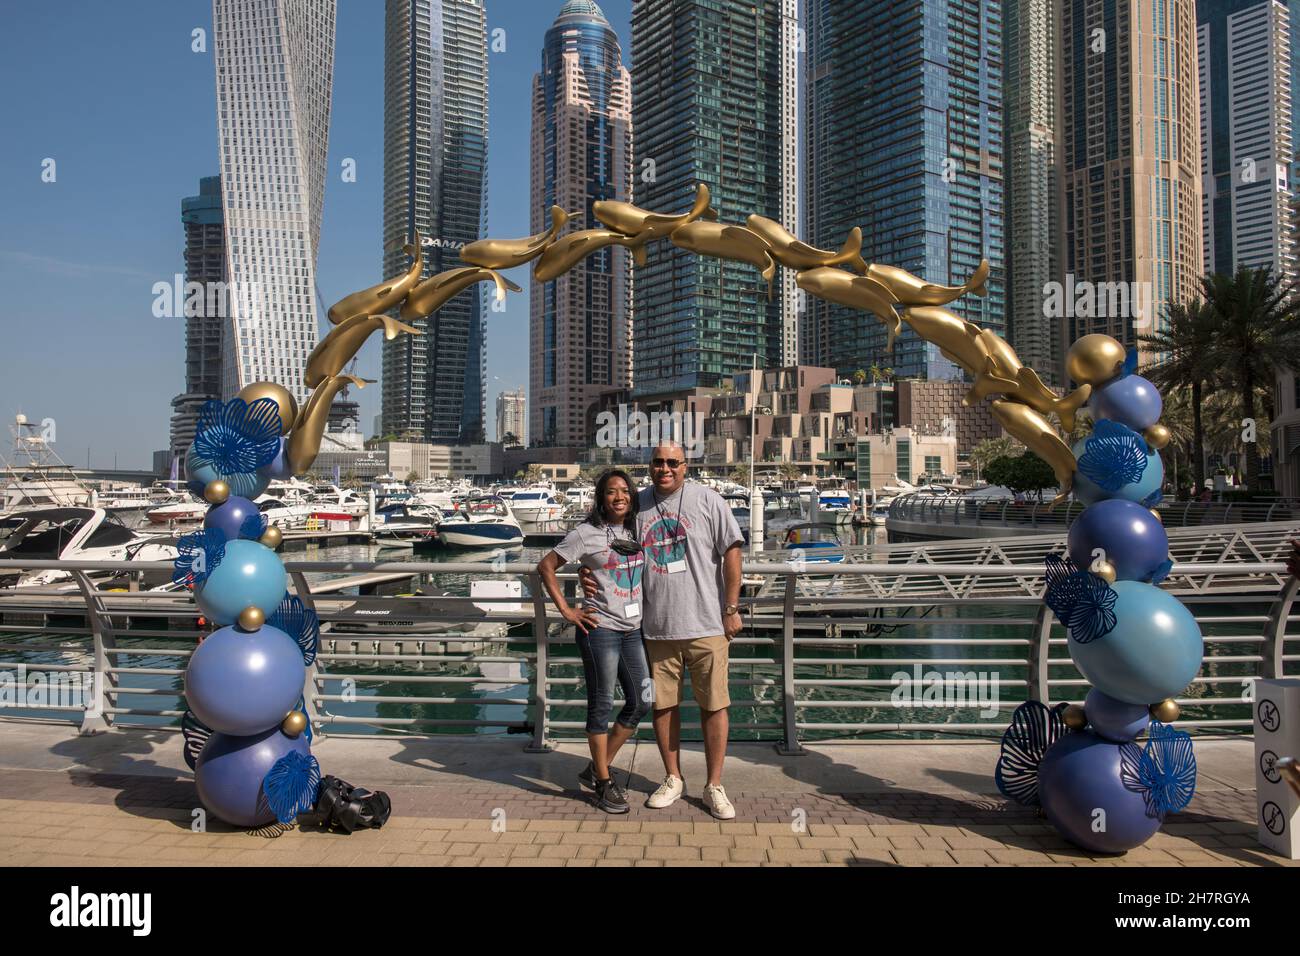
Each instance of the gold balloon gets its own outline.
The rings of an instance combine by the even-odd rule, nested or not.
[[[421,236],[417,230],[414,242],[406,245],[403,252],[412,257],[412,263],[403,275],[347,296],[328,310],[327,317],[331,324],[339,325],[356,316],[383,313],[398,305],[418,283],[423,268]]]
[[[1167,426],[1160,424],[1151,425],[1143,434],[1145,439],[1150,446],[1157,450],[1162,449],[1167,446],[1171,439],[1171,433]]]
[[[410,292],[400,310],[400,318],[408,322],[427,317],[460,292],[477,282],[492,281],[497,285],[497,299],[504,299],[507,288],[517,292],[522,291],[520,287],[494,270],[477,267],[466,267],[439,273],[423,281]]]
[[[1126,355],[1123,345],[1111,336],[1100,334],[1091,334],[1080,337],[1070,348],[1067,356],[1066,369],[1068,377],[1082,384],[1101,385],[1121,373]]]
[[[1115,583],[1117,577],[1117,573],[1113,564],[1108,561],[1100,561],[1095,563],[1091,570],[1095,574],[1111,584]]]
[[[308,387],[315,388],[323,381],[341,372],[345,365],[351,360],[374,331],[383,329],[385,339],[391,341],[404,332],[413,335],[423,335],[422,331],[385,315],[358,315],[345,320],[334,328],[314,349],[307,360],[304,382]]]
[[[303,712],[295,710],[289,713],[282,722],[281,729],[284,734],[291,738],[297,738],[306,730],[307,724],[307,717]]]
[[[1163,519],[1159,511],[1155,508],[1151,508],[1150,511],[1153,516],[1159,521],[1163,522]]]
[[[775,259],[784,266],[798,270],[845,265],[860,274],[867,273],[867,265],[861,254],[862,232],[860,227],[853,227],[844,244],[837,253],[816,248],[800,241],[778,222],[758,215],[750,215],[746,222],[747,228],[765,240],[768,244]]]
[[[350,375],[335,375],[318,385],[299,415],[299,419],[285,446],[285,455],[294,474],[305,474],[319,452],[321,440],[327,423],[330,406],[336,393],[347,383],[364,389],[366,380]]]
[[[1069,728],[1074,731],[1078,731],[1083,730],[1086,726],[1087,722],[1085,710],[1082,706],[1075,704],[1069,704],[1062,712],[1062,721]]]
[[[293,395],[287,388],[272,382],[261,381],[248,384],[237,393],[237,397],[250,404],[260,399],[270,399],[276,402],[281,420],[281,435],[287,435],[295,423],[298,411],[296,400]]]
[[[239,615],[238,619],[239,627],[245,631],[255,631],[261,628],[265,624],[266,616],[263,610],[255,606],[250,605],[243,610]]]
[[[1045,460],[1052,468],[1060,487],[1060,492],[1053,502],[1053,507],[1066,499],[1072,486],[1076,462],[1073,453],[1041,415],[1026,405],[1002,399],[996,399],[991,402],[991,409],[996,420],[1014,437]]]
[[[273,525],[268,527],[259,540],[263,545],[274,550],[280,546],[283,541],[283,535],[281,529]]]
[[[901,303],[906,305],[927,306],[938,306],[947,304],[968,293],[983,296],[987,294],[987,279],[991,268],[985,258],[966,282],[960,286],[943,286],[930,283],[905,270],[891,266],[872,264],[865,274],[885,285]]]
[[[507,240],[483,239],[466,245],[460,252],[460,259],[468,264],[491,269],[502,269],[515,267],[524,264],[541,255],[556,238],[570,217],[560,206],[552,206],[550,212],[552,225],[546,232],[521,239]]]
[[[1169,698],[1150,706],[1149,711],[1151,717],[1163,723],[1172,723],[1179,718],[1181,711],[1179,706],[1173,698]]]
[[[895,339],[901,328],[902,320],[895,306],[898,300],[885,285],[867,276],[859,276],[838,268],[823,267],[799,271],[795,277],[798,287],[817,297],[842,305],[871,312],[885,324],[887,335],[886,351],[892,351]]]
[[[218,505],[222,504],[227,501],[231,493],[230,488],[227,482],[220,479],[207,482],[203,493],[205,500],[211,504]]]
[[[699,254],[749,263],[759,269],[768,286],[769,298],[773,295],[773,283],[777,267],[772,248],[763,237],[743,226],[718,222],[697,220],[680,226],[670,234],[670,241],[676,246]]]

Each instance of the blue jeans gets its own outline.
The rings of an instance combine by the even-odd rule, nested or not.
[[[578,630],[576,640],[582,656],[587,694],[587,710],[586,731],[589,735],[607,733],[615,682],[621,686],[625,702],[615,721],[624,727],[635,728],[650,710],[653,696],[641,630],[621,631],[598,627],[585,634]]]

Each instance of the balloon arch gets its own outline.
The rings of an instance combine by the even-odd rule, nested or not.
[[[1204,650],[1200,630],[1187,608],[1158,586],[1170,569],[1167,535],[1155,510],[1164,476],[1159,451],[1169,440],[1158,391],[1135,371],[1137,356],[1108,335],[1086,335],[1070,347],[1066,372],[1080,387],[1062,398],[1045,385],[1003,338],[943,308],[966,294],[986,294],[987,260],[960,286],[937,286],[898,268],[864,262],[861,229],[854,228],[839,251],[819,250],[800,241],[778,223],[754,214],[743,225],[718,222],[707,186],[698,185],[693,206],[682,214],[659,214],[622,202],[596,201],[592,214],[605,227],[560,234],[570,215],[554,206],[547,232],[515,240],[483,239],[462,248],[464,266],[423,279],[420,236],[404,248],[413,261],[405,274],[344,298],[327,311],[333,328],[308,357],[304,383],[314,391],[300,410],[288,389],[271,382],[252,383],[230,401],[205,404],[186,464],[192,488],[211,504],[201,531],[182,537],[173,579],[190,587],[204,616],[220,626],[195,650],[186,673],[185,747],[202,801],[217,816],[241,827],[288,821],[313,806],[320,783],[303,696],[305,669],[313,661],[320,632],[315,614],[287,589],[287,573],[275,552],[281,538],[252,502],[273,480],[307,472],[319,451],[330,405],[341,386],[366,382],[341,372],[374,331],[388,338],[423,334],[414,325],[474,283],[492,281],[499,299],[520,288],[498,272],[534,261],[534,278],[552,281],[601,248],[623,245],[642,266],[650,241],[664,239],[686,251],[755,265],[771,291],[778,264],[795,271],[798,288],[829,302],[874,313],[887,327],[889,349],[905,324],[967,372],[973,383],[962,404],[990,400],[992,414],[1005,430],[1049,463],[1059,484],[1058,504],[1072,492],[1088,506],[1070,528],[1066,556],[1046,555],[1046,602],[1067,629],[1071,659],[1092,686],[1083,707],[1027,701],[1016,710],[1003,740],[995,777],[1001,792],[1020,803],[1037,804],[1063,836],[1087,850],[1117,853],[1139,845],[1192,799],[1196,771],[1189,735],[1168,726],[1180,714],[1175,698],[1197,674]],[[1090,408],[1094,431],[1070,447],[1048,420],[1053,415],[1067,434],[1085,402]]]

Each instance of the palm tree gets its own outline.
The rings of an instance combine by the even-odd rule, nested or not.
[[[797,464],[792,461],[782,461],[778,468],[778,475],[783,481],[794,482],[801,480],[803,474],[801,468]]]
[[[1255,420],[1256,388],[1269,385],[1282,368],[1300,368],[1300,317],[1297,313],[1295,281],[1284,283],[1267,266],[1259,270],[1241,266],[1235,275],[1216,274],[1202,278],[1203,293],[1214,312],[1218,325],[1209,357],[1212,366],[1225,370],[1240,399],[1244,419]],[[1259,465],[1259,445],[1253,441],[1245,451],[1245,483],[1250,490],[1256,490]],[[1266,403],[1265,412],[1272,412]]]
[[[1144,370],[1144,375],[1160,388],[1169,392],[1190,390],[1191,434],[1191,456],[1195,489],[1199,491],[1203,487],[1205,457],[1202,413],[1204,385],[1213,377],[1215,369],[1211,361],[1214,341],[1219,323],[1212,305],[1198,298],[1189,303],[1172,303],[1168,308],[1167,327],[1152,334],[1138,335],[1138,343],[1165,357]]]
[[[858,386],[864,385],[867,380],[867,372],[862,369],[858,369],[853,374],[853,381]]]

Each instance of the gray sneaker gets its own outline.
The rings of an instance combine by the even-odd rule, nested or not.
[[[581,787],[585,789],[593,792],[597,790],[597,781],[594,769],[594,762],[589,761],[584,770],[579,773],[578,778]]]
[[[596,781],[596,806],[605,812],[617,814],[628,813],[630,809],[624,792],[614,780],[611,774],[610,780]]]

